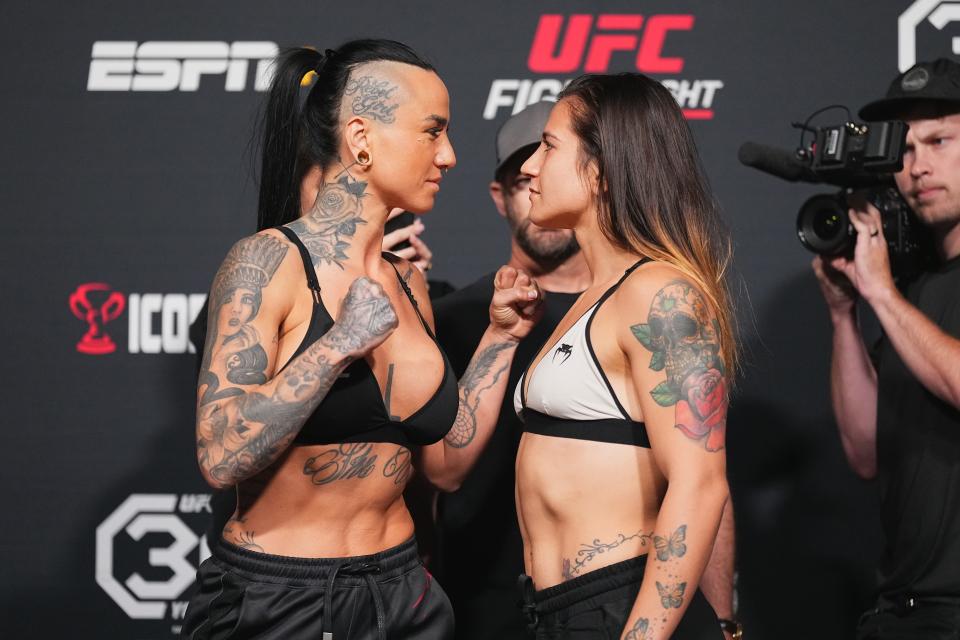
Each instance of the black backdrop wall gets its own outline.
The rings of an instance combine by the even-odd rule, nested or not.
[[[845,466],[827,401],[829,327],[805,253],[793,235],[795,210],[813,188],[782,183],[739,166],[735,150],[746,139],[793,147],[798,135],[788,124],[829,103],[858,106],[882,93],[893,75],[912,61],[960,52],[957,4],[935,0],[748,2],[625,0],[514,2],[204,2],[124,3],[7,3],[0,24],[3,70],[0,264],[3,276],[4,392],[0,484],[5,490],[0,541],[3,557],[0,629],[5,637],[169,638],[179,626],[197,563],[205,556],[209,495],[195,467],[192,444],[194,363],[185,332],[227,247],[255,227],[255,192],[247,149],[269,59],[278,44],[332,47],[355,36],[391,37],[408,43],[436,63],[452,94],[453,140],[460,159],[427,223],[426,239],[436,253],[434,275],[462,286],[506,259],[505,231],[484,190],[492,172],[494,132],[513,108],[554,94],[567,79],[588,71],[644,70],[673,88],[688,114],[713,185],[735,232],[738,268],[751,302],[740,307],[750,359],[729,422],[729,468],[739,519],[740,608],[752,638],[810,638],[849,637],[857,613],[869,600],[879,543],[874,487],[856,480]]]

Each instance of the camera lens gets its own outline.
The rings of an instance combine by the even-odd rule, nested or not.
[[[852,245],[854,231],[849,222],[846,204],[843,199],[836,195],[820,194],[810,198],[801,206],[797,220],[797,231],[801,243],[812,252],[825,255],[840,255]]]

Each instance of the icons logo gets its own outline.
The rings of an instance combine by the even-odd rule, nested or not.
[[[69,305],[74,315],[79,319],[87,323],[88,329],[76,346],[77,352],[94,355],[110,354],[116,350],[116,344],[108,334],[104,331],[103,326],[109,322],[116,319],[123,311],[126,305],[124,296],[120,292],[111,291],[109,284],[93,282],[79,285],[69,298]],[[95,303],[90,297],[91,292],[110,292],[105,298]],[[104,296],[93,296],[98,299]]]

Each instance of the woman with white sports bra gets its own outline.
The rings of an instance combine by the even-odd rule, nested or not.
[[[573,228],[591,270],[592,282],[530,364],[515,391],[515,405],[525,424],[516,462],[516,501],[524,545],[525,575],[521,577],[525,613],[535,638],[623,638],[629,640],[672,638],[724,638],[716,616],[697,588],[714,543],[728,493],[725,471],[724,432],[729,389],[737,362],[730,299],[724,276],[731,254],[730,242],[709,189],[691,133],[675,100],[658,82],[639,74],[580,76],[563,91],[544,130],[541,145],[521,170],[530,176],[531,221],[544,228]]]

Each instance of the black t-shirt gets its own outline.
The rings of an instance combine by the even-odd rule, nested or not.
[[[889,341],[883,337],[879,348],[877,433],[878,469],[882,520],[886,543],[880,569],[881,579],[880,593],[887,595],[960,595],[960,411],[933,396],[909,371]],[[943,330],[954,338],[960,338],[960,258],[955,258],[934,271],[926,273],[906,287],[906,298]]]
[[[520,343],[514,358],[497,427],[483,453],[457,492],[440,496],[438,507],[440,542],[438,570],[441,582],[451,598],[457,615],[458,638],[523,637],[523,619],[515,602],[519,599],[516,582],[523,569],[522,541],[515,508],[514,489],[514,463],[523,427],[513,408],[513,393],[520,376],[580,294],[547,293],[545,315],[531,333]],[[462,375],[489,323],[488,311],[494,288],[493,273],[438,301],[434,308],[438,338],[458,376]],[[496,601],[503,601],[506,610],[494,611]],[[492,606],[479,606],[481,601]]]

